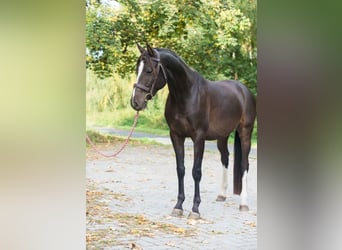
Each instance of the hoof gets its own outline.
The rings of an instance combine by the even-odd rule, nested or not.
[[[242,211],[249,211],[249,209],[248,205],[240,205],[239,210]]]
[[[189,217],[188,215],[188,219],[191,219],[196,220],[200,219],[200,214],[195,212],[190,212]]]
[[[221,202],[225,201],[226,199],[226,197],[222,195],[218,195],[216,199],[216,201]]]
[[[174,208],[172,211],[171,216],[178,217],[184,216],[183,215],[183,210],[181,209]]]

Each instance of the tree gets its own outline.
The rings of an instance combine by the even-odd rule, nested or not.
[[[96,1],[87,2],[87,22],[86,27],[87,67],[93,71],[102,79],[116,73],[123,77],[129,77],[134,71],[138,53],[135,44],[149,42],[152,46],[169,48],[176,52],[192,67],[209,79],[216,80],[225,78],[238,79],[247,84],[256,94],[256,61],[257,57],[256,38],[256,4],[255,0],[244,1],[238,0],[231,2],[220,0],[177,0],[173,2],[158,0],[154,1],[120,0],[120,7],[114,8],[107,4]]]

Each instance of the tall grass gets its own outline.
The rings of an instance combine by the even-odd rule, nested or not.
[[[132,126],[135,111],[131,107],[129,102],[132,93],[133,83],[135,79],[134,75],[129,79],[121,79],[120,77],[116,76],[110,78],[102,79],[97,78],[92,72],[88,70],[86,79],[86,99],[87,127],[96,126],[107,126],[119,128],[128,128]],[[139,119],[137,126],[137,130],[162,133],[165,134],[168,129],[164,116],[164,111],[165,103],[168,92],[167,88],[163,88],[148,104],[148,107],[144,112],[140,112]]]

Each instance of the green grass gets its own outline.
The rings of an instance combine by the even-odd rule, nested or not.
[[[111,143],[109,144],[115,143],[113,144],[119,143],[123,143],[126,141],[127,137],[111,135],[103,134],[93,130],[87,130],[86,132],[91,141],[96,144],[101,143]],[[164,144],[145,138],[131,138],[130,140],[130,144],[137,145],[155,145],[164,146]],[[87,140],[87,146],[91,146],[90,145]]]
[[[119,129],[127,130],[131,130],[134,120],[135,112],[130,110],[128,111],[123,110],[119,110],[115,112],[107,112],[93,113],[87,114],[87,128],[96,126],[111,127]],[[169,135],[169,131],[164,117],[158,117],[140,112],[138,120],[135,131],[144,132],[164,136]]]

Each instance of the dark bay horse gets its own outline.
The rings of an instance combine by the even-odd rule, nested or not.
[[[183,215],[184,189],[184,177],[185,173],[184,158],[184,142],[186,137],[190,137],[194,144],[194,160],[192,174],[195,185],[193,204],[190,218],[199,218],[200,190],[200,182],[202,174],[201,166],[205,144],[205,140],[217,140],[217,146],[220,153],[223,170],[222,184],[216,201],[222,201],[226,200],[228,160],[229,154],[227,144],[228,136],[235,130],[234,149],[234,194],[241,195],[240,210],[248,211],[247,192],[247,175],[249,168],[248,157],[251,145],[251,137],[256,114],[256,102],[252,93],[241,82],[229,80],[213,82],[205,79],[197,72],[187,66],[183,60],[173,51],[160,48],[151,48],[147,43],[147,50],[138,45],[141,54],[138,60],[136,69],[137,73],[137,81],[134,85],[131,101],[131,106],[137,111],[142,110],[147,106],[147,102],[163,87],[168,84],[169,92],[165,109],[165,117],[170,130],[170,135],[176,157],[178,184],[178,199],[171,215],[178,216]]]

